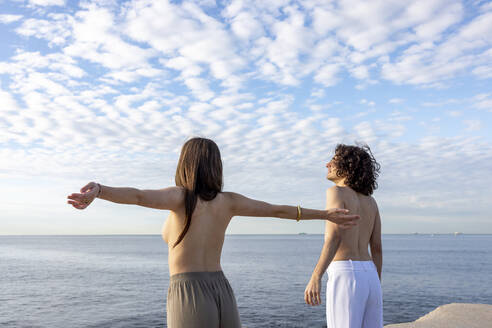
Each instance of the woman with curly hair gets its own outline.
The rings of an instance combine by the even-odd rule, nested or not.
[[[376,201],[371,196],[377,185],[376,180],[379,174],[380,166],[376,161],[367,145],[361,147],[340,144],[336,148],[334,158],[326,165],[328,169],[327,178],[336,184],[326,191],[327,208],[333,207],[349,209],[351,213],[360,214],[359,224],[349,229],[343,230],[327,221],[325,228],[325,241],[319,259],[306,288],[304,297],[307,304],[314,305],[321,304],[320,292],[322,275],[328,268],[328,279],[326,295],[327,328],[383,328],[381,278],[382,262],[381,221]]]
[[[96,198],[122,204],[131,204],[163,210],[170,210],[170,214],[164,225],[162,235],[169,248],[168,256],[170,279],[167,301],[167,323],[169,328],[195,328],[199,327],[220,328],[241,328],[235,297],[228,281],[222,271],[220,262],[226,229],[233,216],[266,217],[274,217],[295,220],[328,220],[345,228],[349,228],[356,224],[357,215],[348,215],[348,210],[342,209],[315,210],[293,206],[275,205],[251,199],[236,193],[223,191],[222,162],[219,149],[213,140],[202,138],[192,138],[183,145],[177,167],[175,178],[176,186],[155,190],[141,190],[133,188],[118,188],[106,186],[91,182],[82,188],[80,193],[74,193],[68,196],[68,203],[77,209],[84,210]]]

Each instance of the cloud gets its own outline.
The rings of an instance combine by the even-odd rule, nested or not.
[[[452,117],[458,117],[463,115],[464,114],[460,111],[449,111],[448,114]]]
[[[337,65],[324,65],[316,74],[314,78],[314,80],[327,87],[333,86],[338,82],[337,75],[341,68]]]
[[[22,15],[6,14],[1,14],[0,17],[0,23],[6,24],[10,24],[11,23],[16,22],[23,18],[23,16]]]
[[[198,76],[202,74],[203,70],[201,66],[195,63],[191,59],[181,56],[175,57],[169,60],[165,60],[161,59],[162,64],[172,69],[181,71],[181,76],[185,78],[187,77]]]
[[[29,0],[29,4],[39,6],[64,6],[65,4],[65,0]]]
[[[3,132],[0,135],[0,143],[6,143],[9,139],[9,135],[8,131],[12,128],[13,124],[12,120],[6,119],[9,117],[15,116],[16,111],[19,109],[17,102],[13,96],[8,92],[4,91],[0,89],[0,128]]]
[[[71,36],[71,26],[73,22],[72,17],[64,14],[50,14],[48,19],[36,19],[30,18],[23,21],[22,25],[17,28],[16,32],[21,35],[29,37],[30,35],[40,39],[44,39],[48,40],[50,46],[63,44],[66,42],[67,38]]]
[[[482,125],[481,121],[477,120],[464,120],[463,122],[466,126],[466,131],[470,131],[470,132],[474,131],[478,131],[482,129]]]
[[[492,67],[484,65],[485,66],[479,66],[473,69],[472,72],[474,74],[480,78],[483,79],[487,79],[492,78]]]
[[[398,104],[404,102],[405,100],[401,98],[392,98],[388,100],[388,103],[394,104]]]
[[[231,29],[234,34],[239,38],[246,41],[257,38],[264,35],[264,30],[262,25],[251,13],[247,12],[241,12],[231,20]]]
[[[211,99],[214,95],[213,91],[208,87],[208,83],[207,80],[199,78],[188,78],[184,80],[184,81],[186,85],[199,100],[205,101]]]
[[[88,5],[87,8],[76,13],[72,31],[73,42],[63,49],[64,53],[71,56],[81,58],[101,65],[112,70],[135,70],[139,68],[150,68],[148,62],[151,57],[155,56],[155,52],[150,49],[145,49],[125,41],[120,35],[117,30],[114,15],[106,8],[101,8],[94,5]]]
[[[479,94],[473,97],[474,107],[479,108],[477,109],[487,110],[492,113],[492,97],[490,94],[482,93],[484,94]]]
[[[160,59],[166,66],[185,71],[184,76],[189,76],[191,71],[195,76],[204,68],[209,70],[213,78],[224,80],[234,75],[244,64],[243,59],[235,53],[235,46],[232,39],[221,22],[205,14],[202,9],[191,3],[184,3],[180,5],[172,4],[167,1],[160,1],[148,4],[136,2],[126,13],[125,31],[130,37],[139,42],[145,42],[164,56]],[[193,66],[192,71],[182,64],[187,62]],[[161,20],[164,15],[167,20]]]
[[[289,7],[285,10],[288,17],[286,20],[276,22],[272,25],[271,30],[273,34],[273,40],[269,40],[266,46],[266,52],[264,58],[278,68],[281,74],[279,78],[279,82],[290,85],[298,83],[295,75],[299,75],[299,57],[307,52],[312,48],[314,40],[312,33],[309,29],[305,27],[305,18],[303,13],[293,8]]]
[[[361,99],[359,103],[365,105],[372,107],[375,106],[375,102],[374,101],[370,101],[366,99]]]
[[[492,12],[487,12],[475,18],[440,43],[424,41],[419,44],[411,46],[403,51],[402,55],[393,63],[387,63],[383,64],[382,71],[384,77],[398,83],[406,83],[424,85],[432,85],[451,78],[468,68],[472,68],[479,65],[483,62],[481,51],[486,50],[492,45],[491,38],[492,22]],[[480,74],[482,69],[476,68],[475,74]]]

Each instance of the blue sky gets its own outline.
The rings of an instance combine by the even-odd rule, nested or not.
[[[222,151],[225,174],[225,189],[270,202],[324,208],[324,190],[332,185],[325,179],[325,164],[337,143],[367,142],[383,168],[375,196],[380,206],[384,233],[441,232],[492,233],[491,201],[492,143],[491,123],[492,101],[492,3],[485,1],[286,1],[89,1],[33,0],[25,1],[0,1],[0,146],[0,234],[158,233],[168,213],[98,201],[85,211],[77,211],[65,204],[65,196],[93,180],[107,185],[159,188],[171,185],[181,145],[193,135],[214,138]],[[323,222],[294,223],[271,219],[234,218],[229,233],[322,233]]]

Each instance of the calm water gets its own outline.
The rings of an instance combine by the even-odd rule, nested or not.
[[[165,306],[168,283],[167,248],[159,236],[37,236],[33,237],[0,237],[0,327],[165,327]],[[427,235],[383,235],[384,256],[383,283],[385,323],[412,321],[440,305],[453,302],[492,303],[492,235],[431,236]],[[322,243],[322,235],[279,235],[227,236],[224,247],[222,266],[236,294],[242,322],[245,327],[325,327],[325,307],[308,307],[303,300],[303,291],[318,258]]]

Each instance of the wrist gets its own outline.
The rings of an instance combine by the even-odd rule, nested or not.
[[[321,280],[321,275],[315,272],[314,271],[311,277],[311,279],[316,280]]]
[[[101,185],[98,183],[96,183],[98,187],[98,191],[96,197],[97,198],[101,195],[102,189]]]

